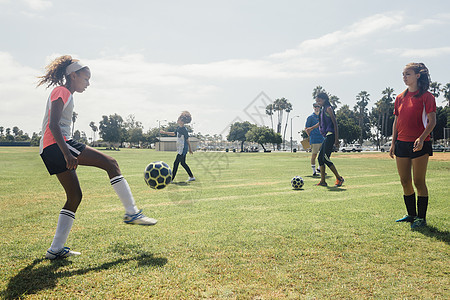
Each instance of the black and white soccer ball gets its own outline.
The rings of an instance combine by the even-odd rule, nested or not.
[[[167,185],[171,183],[172,179],[172,171],[168,164],[162,161],[156,161],[149,164],[146,168],[144,174],[144,179],[148,186],[149,186],[153,189],[164,189]]]
[[[299,176],[294,176],[296,177],[293,177],[291,181],[291,186],[292,184],[293,189],[297,190],[302,188],[304,184],[303,178]]]

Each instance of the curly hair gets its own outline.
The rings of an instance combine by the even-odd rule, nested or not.
[[[187,111],[183,111],[180,116],[179,119],[185,124],[186,124],[190,123],[192,119],[191,114]]]
[[[426,67],[424,63],[410,63],[405,66],[405,69],[409,69],[413,71],[414,71],[415,74],[420,74],[420,76],[417,81],[419,92],[415,97],[419,97],[423,95],[429,88],[431,80],[428,68]],[[404,97],[409,89],[406,89],[403,94],[402,96]]]
[[[45,68],[47,71],[45,75],[39,76],[40,80],[37,85],[38,87],[46,83],[48,88],[54,85],[64,85],[67,79],[65,75],[66,69],[70,64],[78,60],[74,59],[69,55],[65,55],[57,58],[53,61]]]

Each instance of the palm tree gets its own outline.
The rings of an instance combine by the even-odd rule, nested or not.
[[[434,97],[437,98],[439,97],[441,90],[441,84],[437,82],[431,82],[430,85],[430,93],[433,94]]]
[[[273,111],[277,112],[278,121],[277,119],[277,133],[281,135],[282,123],[283,118],[283,114],[288,108],[289,112],[292,110],[292,106],[286,98],[279,98],[274,101],[273,106]],[[278,148],[280,148],[279,145]]]
[[[387,137],[387,129],[388,125],[389,117],[392,113],[390,110],[391,107],[394,99],[396,95],[394,93],[394,89],[389,87],[386,88],[386,89],[381,92],[383,96],[381,100],[381,109],[382,121],[381,125],[382,129],[381,131],[383,136]]]
[[[91,128],[93,132],[93,146],[95,146],[96,134],[96,130],[97,132],[98,128],[92,120],[89,125]]]
[[[342,103],[339,101],[339,97],[338,97],[334,95],[328,94],[329,96],[329,101],[334,110],[336,110],[339,103],[340,104]]]
[[[357,102],[354,108],[354,109],[357,114],[359,122],[360,132],[359,142],[362,146],[364,134],[364,119],[366,118],[367,114],[367,106],[370,99],[370,94],[367,93],[367,91],[361,91],[356,97]]]
[[[450,83],[448,83],[440,90],[443,92],[444,96],[444,102],[448,102],[445,104],[448,105],[450,108]]]
[[[287,114],[283,137],[283,148],[285,148],[285,137],[288,125],[289,117],[289,115],[292,110],[292,105],[287,99],[286,101],[286,105],[285,110]]]
[[[270,116],[272,128],[273,131],[273,117],[272,117],[274,113],[273,104],[268,104],[270,105],[267,105],[265,109],[265,113]]]
[[[320,86],[316,86],[313,90],[313,93],[312,94],[314,100],[318,94],[321,93],[326,93],[325,89],[322,86],[318,85]]]
[[[74,127],[78,114],[74,111],[73,110],[72,121],[73,125],[72,126],[72,137],[74,134],[74,129],[75,125]]]
[[[273,104],[273,111],[276,111],[278,120],[277,121],[277,133],[281,134],[281,127],[283,116],[284,111],[285,111],[287,100],[284,98],[279,98],[281,99],[276,99]]]

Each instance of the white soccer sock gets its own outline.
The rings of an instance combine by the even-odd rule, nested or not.
[[[313,172],[314,174],[316,171],[315,165],[311,165]]]
[[[131,190],[126,180],[122,175],[118,175],[110,180],[111,184],[122,203],[125,209],[127,214],[131,215],[135,214],[139,212],[138,208],[136,206],[135,201],[131,192]]]
[[[73,224],[75,217],[75,213],[71,211],[65,209],[61,209],[59,216],[58,222],[55,235],[53,241],[51,245],[51,250],[54,251],[58,251],[62,249],[67,239]]]

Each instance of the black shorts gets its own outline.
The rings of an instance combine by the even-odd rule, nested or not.
[[[43,151],[40,155],[50,175],[58,174],[68,170],[66,167],[66,161],[62,152],[57,144],[55,143],[43,149]],[[69,139],[66,143],[71,153],[77,158],[86,147],[86,145]]]
[[[414,142],[406,142],[397,140],[396,142],[395,140],[395,149],[394,153],[396,157],[404,157],[413,159],[419,157],[420,157],[428,153],[431,157],[433,154],[431,141],[425,141],[423,146],[421,150],[416,152],[413,152]]]

